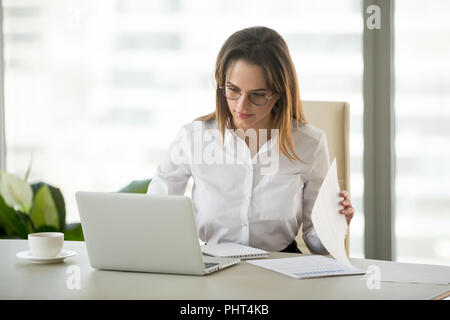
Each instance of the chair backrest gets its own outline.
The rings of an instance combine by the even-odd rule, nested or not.
[[[349,138],[349,104],[345,102],[315,101],[302,101],[302,104],[306,119],[309,123],[325,131],[329,150],[330,162],[336,157],[337,165],[338,180],[341,190],[346,189],[350,194]],[[309,252],[302,238],[302,232],[300,227],[299,233],[296,239],[298,246],[302,252]],[[349,234],[350,228],[348,228],[345,240],[345,245],[347,256],[349,255]]]

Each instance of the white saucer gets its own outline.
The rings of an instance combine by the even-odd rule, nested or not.
[[[61,262],[66,258],[74,256],[78,253],[72,250],[65,250],[63,249],[56,257],[48,258],[35,258],[30,250],[23,251],[16,253],[16,257],[20,259],[35,263],[54,263]]]

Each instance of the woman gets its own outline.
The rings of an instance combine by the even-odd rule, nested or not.
[[[192,197],[200,239],[207,243],[235,242],[270,251],[300,252],[295,241],[299,228],[303,224],[303,239],[313,254],[328,254],[315,232],[311,219],[312,208],[322,182],[329,168],[329,158],[326,138],[323,131],[307,123],[302,110],[296,73],[286,43],[278,33],[271,29],[263,27],[254,27],[241,30],[230,36],[223,45],[217,57],[215,75],[217,86],[216,111],[183,126],[171,145],[165,158],[159,166],[148,188],[148,194],[184,194],[189,177],[193,177]],[[354,213],[347,191],[341,191],[340,196],[344,198],[340,203],[343,207],[340,213],[345,215],[349,225]]]

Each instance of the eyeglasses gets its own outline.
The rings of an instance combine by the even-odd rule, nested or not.
[[[262,106],[266,105],[268,101],[272,98],[274,94],[268,95],[264,93],[253,92],[249,92],[248,97],[251,102],[257,106]],[[231,100],[236,100],[240,98],[242,94],[242,92],[238,89],[232,86],[226,85],[219,87],[220,90],[223,96]]]

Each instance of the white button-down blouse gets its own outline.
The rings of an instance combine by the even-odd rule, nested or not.
[[[311,215],[312,208],[322,182],[330,166],[326,137],[323,131],[309,124],[304,124],[297,128],[293,119],[292,133],[293,143],[296,153],[304,162],[289,159],[282,153],[278,151],[278,135],[274,134],[253,156],[244,140],[240,138],[232,130],[226,129],[224,143],[222,147],[222,138],[215,119],[208,121],[194,121],[182,126],[157,169],[148,188],[147,195],[181,195],[185,193],[188,180],[193,176],[192,198],[200,240],[209,243],[234,242],[270,251],[281,251],[295,239],[302,224],[303,238],[311,252],[317,254],[328,254],[317,235],[312,224]]]

